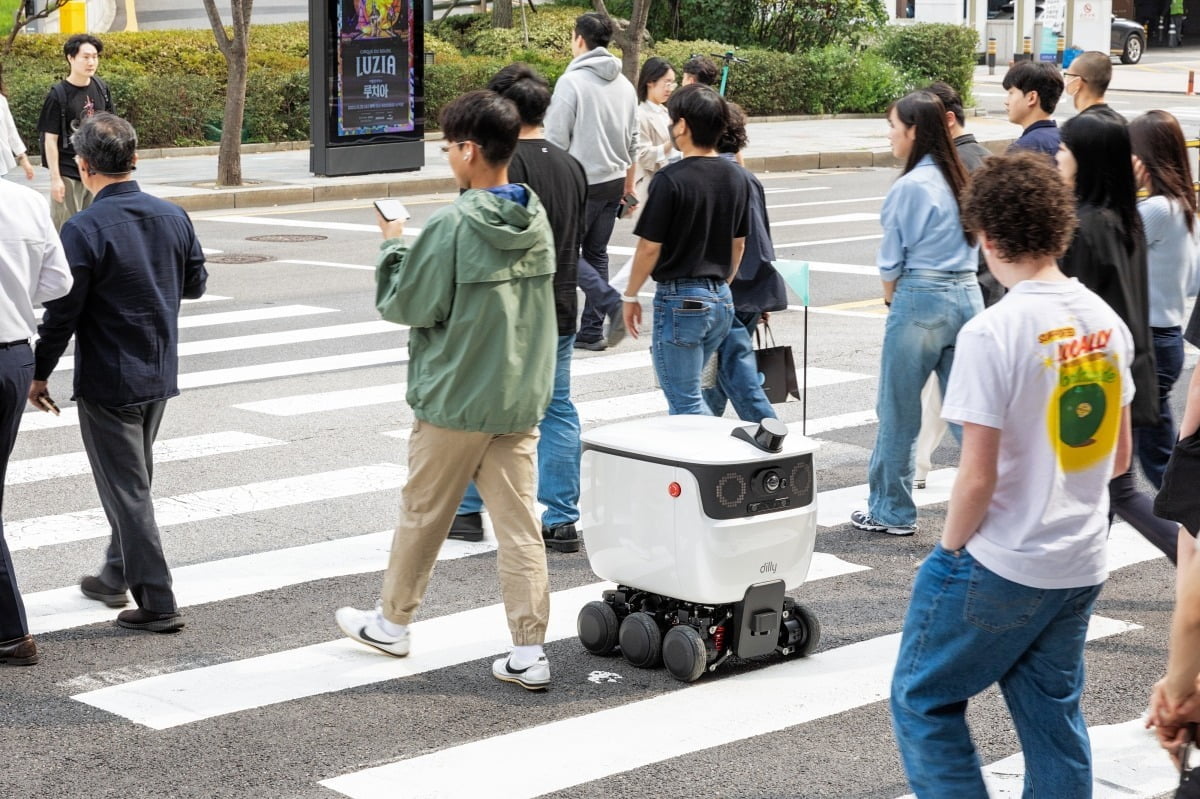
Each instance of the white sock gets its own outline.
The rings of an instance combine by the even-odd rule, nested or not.
[[[510,655],[509,664],[515,669],[523,669],[535,663],[538,659],[544,655],[543,645],[526,645],[524,646],[514,646]]]
[[[379,625],[381,630],[390,637],[398,638],[407,634],[407,625],[398,624],[392,622],[381,614],[379,616]]]

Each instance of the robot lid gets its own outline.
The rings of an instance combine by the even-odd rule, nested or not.
[[[715,465],[744,463],[814,452],[818,447],[818,443],[801,435],[798,430],[789,430],[786,435],[780,434],[779,449],[774,451],[757,446],[751,440],[758,425],[737,420],[697,415],[679,415],[645,418],[603,426],[584,433],[581,437],[585,449],[599,449],[639,459],[668,460],[672,462]],[[763,420],[775,423],[777,431],[784,426],[777,420]],[[747,431],[735,437],[734,432],[740,429]]]

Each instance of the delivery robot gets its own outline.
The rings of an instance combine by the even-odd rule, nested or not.
[[[787,426],[773,418],[756,425],[708,416],[672,416],[635,420],[597,428],[582,435],[581,524],[590,566],[597,575],[618,585],[583,607],[578,616],[578,634],[583,647],[593,654],[606,655],[617,649],[635,667],[650,668],[662,663],[673,677],[689,683],[714,670],[731,655],[747,658],[777,653],[801,657],[813,651],[820,641],[820,624],[810,611],[784,594],[805,582],[815,548],[816,514],[813,457],[817,442],[789,433]]]

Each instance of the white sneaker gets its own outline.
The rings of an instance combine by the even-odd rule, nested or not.
[[[547,658],[543,654],[531,665],[523,669],[514,669],[510,666],[508,657],[496,660],[493,665],[493,676],[500,680],[519,684],[526,689],[534,691],[547,689],[550,681],[550,672]]]
[[[358,610],[351,607],[344,607],[337,610],[335,614],[336,622],[345,635],[359,642],[394,656],[403,657],[410,653],[410,637],[407,629],[399,636],[394,636],[384,632],[380,623],[382,616],[379,606],[369,611]]]

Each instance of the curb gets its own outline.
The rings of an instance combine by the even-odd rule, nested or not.
[[[207,211],[376,198],[384,196],[402,198],[420,194],[457,192],[456,182],[450,177],[425,178],[415,177],[407,180],[364,180],[359,182],[309,186],[274,186],[213,189],[210,193],[175,196],[165,193],[157,195],[178,205],[188,211]],[[902,165],[887,149],[875,149],[814,153],[785,154],[745,158],[746,168],[756,173],[786,172],[816,170],[879,167],[895,168]],[[1003,153],[1013,140],[1002,139],[980,142],[995,154]],[[264,145],[266,152],[300,148]]]

